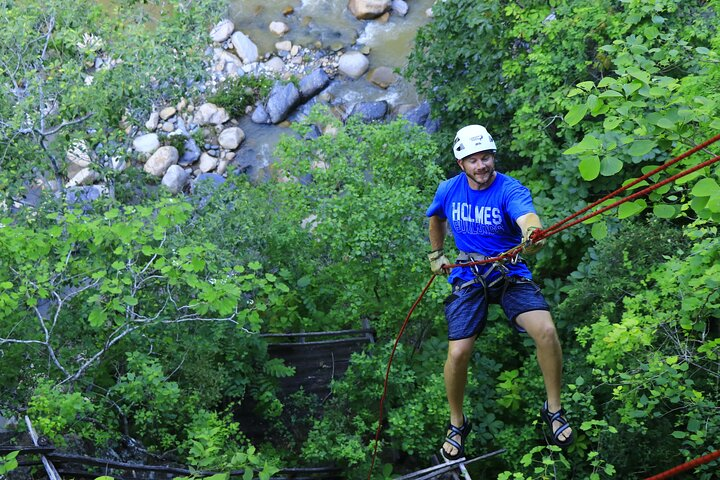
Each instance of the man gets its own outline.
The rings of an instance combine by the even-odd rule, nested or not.
[[[453,152],[462,173],[441,183],[428,210],[431,252],[428,256],[432,271],[437,274],[448,274],[454,292],[445,300],[445,313],[448,326],[448,354],[444,369],[445,386],[450,409],[450,421],[441,453],[448,461],[463,457],[465,439],[470,431],[470,422],[463,413],[463,402],[468,366],[474,342],[485,326],[489,303],[496,303],[501,305],[511,325],[519,332],[528,334],[535,342],[538,362],[543,375],[547,397],[540,414],[552,431],[554,444],[564,447],[573,443],[574,436],[561,407],[560,396],[562,368],[562,352],[549,308],[537,285],[533,283],[530,271],[523,261],[486,264],[448,269],[443,267],[452,264],[442,251],[449,223],[459,255],[456,263],[470,263],[496,256],[528,240],[533,230],[541,228],[540,220],[535,211],[530,193],[520,182],[495,170],[496,144],[485,128],[479,125],[469,125],[458,131],[453,143]],[[542,242],[528,243],[524,251],[533,254],[542,247]]]

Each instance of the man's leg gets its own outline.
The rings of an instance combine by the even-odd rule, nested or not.
[[[473,346],[476,336],[469,338],[449,341],[447,359],[444,368],[444,378],[447,397],[450,409],[450,414],[451,424],[460,427],[463,425],[463,402],[465,389],[467,381],[467,372]],[[443,444],[443,448],[448,454],[453,455],[457,454],[457,449],[447,442]],[[457,434],[454,440],[462,444],[461,440]]]
[[[535,342],[537,359],[543,375],[547,396],[549,412],[557,412],[561,407],[560,395],[562,378],[562,351],[555,327],[550,312],[542,310],[535,310],[520,314],[516,319],[517,324],[525,330]],[[573,430],[567,429],[559,435],[561,441],[567,439]],[[552,427],[553,431],[560,427],[562,423],[555,421]]]

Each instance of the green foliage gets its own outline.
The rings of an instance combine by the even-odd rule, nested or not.
[[[226,109],[232,118],[239,118],[245,115],[245,109],[266,98],[270,91],[273,81],[267,77],[250,75],[245,75],[238,77],[232,77],[223,82],[216,93],[208,97],[208,101]]]
[[[113,438],[113,433],[88,423],[88,419],[93,418],[96,408],[89,399],[78,392],[67,392],[62,388],[58,388],[46,379],[40,379],[33,391],[28,404],[28,414],[32,420],[35,428],[51,439],[54,443],[62,445],[64,441],[63,435],[74,433],[102,445]]]
[[[20,451],[14,451],[0,457],[0,475],[4,475],[14,470],[18,467],[18,462],[16,458]]]

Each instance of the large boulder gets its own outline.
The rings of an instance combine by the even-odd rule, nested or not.
[[[322,68],[317,68],[310,74],[304,77],[299,83],[299,90],[302,97],[306,99],[312,97],[325,88],[330,82],[330,78]]]
[[[351,13],[357,18],[363,20],[374,19],[379,17],[389,10],[393,0],[349,0],[348,7]]]
[[[385,66],[381,66],[370,70],[367,76],[367,80],[381,88],[386,89],[397,81],[397,76],[392,68]]]
[[[246,64],[256,62],[258,58],[258,48],[247,35],[237,30],[231,37],[232,43],[236,51],[237,56]]]
[[[222,131],[218,137],[218,142],[220,146],[228,150],[234,150],[238,148],[245,138],[245,133],[241,128],[237,127],[232,127]]]
[[[177,164],[179,156],[179,154],[176,148],[172,146],[163,146],[158,149],[147,161],[144,166],[144,170],[148,173],[157,177],[162,177],[171,165]]]
[[[189,174],[179,165],[171,165],[163,177],[161,183],[173,193],[176,194],[182,191],[186,184],[189,178]]]
[[[338,68],[340,72],[354,79],[356,79],[363,75],[368,70],[369,64],[369,60],[365,55],[357,51],[353,51],[343,54],[338,61]]]
[[[269,117],[271,123],[276,124],[281,122],[286,119],[291,112],[299,103],[301,99],[300,94],[296,86],[292,83],[283,84],[279,82],[273,86],[271,91],[265,108]]]
[[[154,152],[159,148],[160,144],[159,139],[157,134],[153,133],[143,135],[136,137],[133,141],[133,148],[138,152],[146,154],[150,154]]]
[[[221,43],[228,39],[234,31],[235,27],[234,23],[228,19],[223,19],[217,24],[213,28],[210,33],[211,39],[215,42]]]
[[[217,125],[221,125],[229,120],[229,116],[225,109],[221,107],[219,107],[212,103],[205,103],[196,110],[193,122],[200,126],[210,124]]]
[[[358,116],[365,122],[379,121],[385,118],[388,111],[388,103],[385,101],[376,101],[372,102],[361,102],[356,104],[351,111],[350,116]]]

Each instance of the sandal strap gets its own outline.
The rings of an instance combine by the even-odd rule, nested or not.
[[[463,446],[459,443],[450,437],[445,438],[445,442],[450,444],[451,446],[455,447],[458,451],[462,451],[463,450]]]
[[[462,437],[464,434],[463,428],[455,426],[456,425],[449,424],[447,429],[451,431],[451,434],[448,435],[448,439],[450,437],[454,437],[455,435],[459,435]]]

